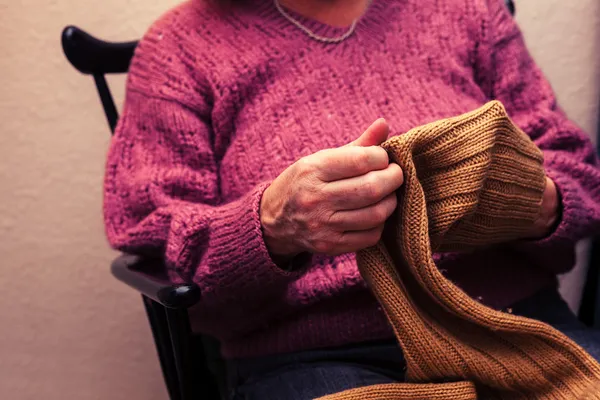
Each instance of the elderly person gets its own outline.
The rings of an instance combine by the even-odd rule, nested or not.
[[[228,367],[232,398],[245,399],[308,399],[350,388],[403,380],[402,354],[386,318],[358,272],[354,252],[378,242],[384,223],[396,207],[396,191],[403,183],[402,171],[378,145],[388,137],[425,123],[471,111],[493,98],[502,101],[511,117],[544,152],[547,183],[539,219],[521,241],[466,254],[435,254],[437,266],[469,295],[494,308],[505,309],[553,324],[599,358],[598,334],[583,328],[558,295],[556,275],[574,266],[574,243],[600,228],[600,173],[593,147],[585,135],[559,108],[551,88],[527,51],[520,31],[501,0],[252,0],[227,2],[192,0],[168,12],[152,26],[139,45],[131,65],[124,111],[109,153],[105,183],[105,220],[110,243],[122,251],[163,256],[173,282],[195,282],[202,290],[202,300],[191,316],[196,329],[219,339]]]

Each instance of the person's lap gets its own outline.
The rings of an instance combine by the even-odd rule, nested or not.
[[[518,315],[534,318],[545,322],[551,325],[569,337],[584,349],[595,359],[600,361],[600,330],[590,328],[583,324],[569,308],[567,304],[560,296],[556,290],[546,290],[518,304],[513,308],[513,312]]]
[[[245,361],[235,364],[229,378],[242,384],[232,387],[230,399],[239,400],[312,399],[329,394],[353,388],[377,384],[402,381],[404,373],[404,366],[402,352],[395,342],[390,340],[390,342],[365,344],[358,346],[323,350],[309,351],[277,357],[270,357],[252,361]]]
[[[311,399],[349,389],[376,384],[402,382],[405,368],[401,348],[392,340],[386,342],[363,344],[343,348],[309,351],[230,363],[231,400],[264,400],[279,399],[300,400]],[[516,314],[538,319],[551,324],[571,338],[596,359],[600,361],[600,332],[586,327],[578,320],[555,290],[540,293],[514,306],[512,311]]]

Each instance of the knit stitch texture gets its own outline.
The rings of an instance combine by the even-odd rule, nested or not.
[[[173,282],[197,282],[202,292],[202,302],[192,312],[193,328],[220,339],[225,357],[249,357],[394,337],[385,316],[361,277],[353,254],[331,257],[317,255],[301,270],[288,274],[273,264],[262,237],[258,204],[265,188],[290,164],[319,150],[341,146],[357,138],[376,118],[386,117],[395,136],[420,125],[468,112],[494,99],[502,101],[512,119],[543,150],[547,175],[555,181],[562,198],[562,217],[555,231],[544,240],[521,241],[463,253],[436,252],[434,259],[441,272],[474,298],[494,308],[506,307],[556,282],[555,275],[569,270],[574,264],[574,243],[600,227],[600,176],[594,149],[586,135],[562,113],[545,78],[527,52],[521,34],[501,0],[374,0],[351,37],[333,46],[311,40],[277,12],[270,0],[251,0],[251,7],[235,7],[228,12],[217,11],[202,0],[192,0],[170,11],[152,26],[139,44],[130,68],[124,109],[109,151],[106,171],[104,211],[107,235],[111,245],[119,250],[164,257]],[[341,30],[294,15],[318,34],[337,36]]]
[[[425,385],[382,385],[325,396],[326,400],[378,397],[371,394],[365,395],[364,390],[383,391],[387,399],[439,398],[454,400],[483,398],[515,400],[524,399],[600,399],[600,393],[595,391],[600,381],[600,365],[582,349],[559,331],[544,323],[491,309],[472,299],[439,272],[431,256],[432,249],[467,250],[517,239],[532,225],[539,213],[545,182],[541,151],[510,120],[500,102],[491,102],[486,106],[467,114],[416,128],[383,144],[405,173],[406,183],[399,192],[397,213],[388,221],[385,233],[379,245],[358,252],[359,269],[382,305],[402,347],[407,366],[406,378],[409,383],[421,382]],[[454,385],[435,385],[434,382],[459,382]]]

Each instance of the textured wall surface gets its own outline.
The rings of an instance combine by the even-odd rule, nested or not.
[[[91,79],[77,74],[65,61],[60,51],[59,34],[64,25],[74,23],[105,39],[127,40],[139,37],[149,23],[176,1],[106,0],[101,2],[88,0],[26,0],[18,1],[0,0],[0,88],[0,237],[2,305],[0,312],[0,398],[21,400],[91,399],[166,399],[166,394],[139,296],[111,278],[107,266],[115,254],[107,249],[101,219],[101,183],[108,132]],[[533,52],[551,79],[565,108],[572,117],[590,132],[595,132],[599,94],[600,3],[596,0],[578,0],[574,2],[521,0],[518,4],[519,18]],[[112,80],[121,99],[123,78]]]
[[[79,74],[66,62],[60,46],[60,32],[67,24],[76,24],[105,39],[124,40],[138,38],[150,23],[175,1],[109,0],[24,0],[18,1],[0,0],[0,121],[0,237],[2,305],[0,312],[0,398],[13,400],[54,399],[102,400],[161,399],[167,398],[140,297],[109,275],[109,263],[115,254],[108,249],[104,236],[101,214],[101,184],[109,133],[91,78]],[[116,86],[123,87],[123,79],[115,79]]]
[[[599,110],[600,100],[600,0],[580,0],[569,2],[557,0],[516,0],[517,8],[517,19],[521,26],[533,55],[548,77],[558,95],[559,102],[569,116],[588,132],[594,142],[598,139]],[[578,310],[586,272],[588,255],[588,242],[582,242],[578,248],[578,265],[571,273],[561,277],[561,292],[573,310]]]
[[[524,33],[531,52],[550,80],[562,107],[566,110],[567,114],[589,133],[595,142],[598,123],[598,112],[600,101],[600,0],[578,0],[569,2],[557,0],[515,0],[517,7],[517,19]]]

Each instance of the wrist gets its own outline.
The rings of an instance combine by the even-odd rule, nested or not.
[[[555,228],[559,219],[560,211],[560,200],[556,186],[552,180],[546,177],[546,186],[544,191],[540,213],[534,225],[534,237],[544,237],[549,235]]]
[[[276,207],[270,199],[269,187],[265,191],[261,200],[259,213],[262,232],[264,242],[274,263],[278,265],[287,263],[292,260],[295,256],[301,253],[303,250],[295,246],[285,233],[277,211],[278,207]]]
[[[295,269],[294,265],[297,264],[296,259],[299,258],[303,259],[306,257],[300,257],[298,256],[307,254],[295,249],[280,238],[276,238],[271,235],[266,234],[263,226],[263,239],[272,262],[280,268],[286,270],[290,270]]]

